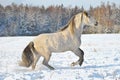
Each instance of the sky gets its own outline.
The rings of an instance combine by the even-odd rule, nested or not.
[[[9,5],[14,2],[14,3],[18,4],[22,4],[21,3],[30,5],[35,6],[39,6],[44,5],[46,7],[52,5],[61,5],[62,4],[66,7],[72,6],[71,7],[77,6],[81,7],[82,5],[85,9],[89,9],[90,4],[91,5],[94,7],[95,7],[101,4],[101,2],[103,2],[107,3],[109,1],[111,3],[117,3],[115,4],[120,5],[120,0],[0,0],[0,4],[5,5],[3,6]]]

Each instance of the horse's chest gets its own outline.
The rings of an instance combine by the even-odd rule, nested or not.
[[[79,39],[73,39],[71,43],[72,45],[72,47],[77,48],[80,46],[81,42]]]

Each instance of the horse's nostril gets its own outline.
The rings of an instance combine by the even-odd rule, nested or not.
[[[95,26],[99,25],[98,24],[98,22],[96,20]]]

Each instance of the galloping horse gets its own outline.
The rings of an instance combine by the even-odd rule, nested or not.
[[[37,36],[34,40],[30,42],[24,50],[22,56],[22,60],[19,65],[22,66],[28,67],[32,66],[32,69],[35,69],[36,64],[41,56],[43,56],[44,57],[43,64],[44,65],[48,67],[48,68],[53,70],[54,69],[53,67],[48,64],[50,63],[48,63],[52,54],[50,53],[54,52],[58,52],[71,51],[75,53],[79,58],[79,60],[75,62],[72,63],[73,67],[74,66],[78,64],[81,66],[84,60],[84,54],[83,50],[82,50],[79,48],[81,43],[81,33],[82,35],[84,25],[91,25],[91,21],[94,21],[88,16],[87,12],[84,11],[84,12],[79,13],[72,17],[68,23],[64,28],[59,31],[55,33],[51,33],[41,34]],[[92,22],[95,26],[96,24],[95,20],[94,23]]]

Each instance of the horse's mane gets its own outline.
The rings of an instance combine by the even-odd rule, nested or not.
[[[72,16],[66,25],[62,27],[59,31],[64,31],[67,27],[68,29],[69,24],[71,23],[74,18],[76,14],[83,12],[84,11],[81,11],[77,13],[73,16]]]
[[[59,31],[63,31],[68,28],[70,23],[71,23],[75,16],[72,16],[71,18],[66,25],[62,27]]]
[[[71,17],[71,18],[66,25],[59,30],[60,31],[62,31],[66,30],[69,26],[70,24],[70,29],[73,34],[74,32],[74,28],[75,24],[74,21],[75,15]],[[85,11],[82,11],[76,14],[76,15],[83,12],[87,17],[88,15],[89,14]],[[82,21],[82,16],[81,19]]]

